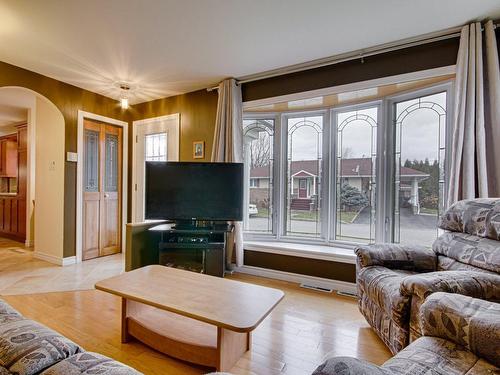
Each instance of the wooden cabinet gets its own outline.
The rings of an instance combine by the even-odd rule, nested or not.
[[[10,136],[8,137],[0,138],[0,177],[17,177],[18,161],[17,140],[17,136],[12,137]]]
[[[26,238],[27,180],[27,125],[19,125],[17,134],[0,138],[0,177],[17,178],[17,193],[9,194],[0,194],[0,236],[11,238],[24,242]]]

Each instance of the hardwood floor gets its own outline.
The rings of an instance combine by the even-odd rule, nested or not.
[[[63,267],[46,262],[35,258],[31,249],[26,249],[22,243],[0,237],[0,295],[16,295],[20,294],[92,289],[96,282],[105,278],[120,274],[124,268],[122,255],[118,254]]]
[[[390,352],[371,329],[358,311],[356,301],[352,298],[303,289],[291,283],[239,274],[230,277],[237,280],[282,289],[285,293],[285,298],[254,332],[252,350],[244,355],[232,370],[233,374],[248,374],[268,375],[280,374],[299,375],[309,374],[327,357],[337,355],[354,356],[379,364],[391,357]],[[84,291],[62,292],[2,297],[26,316],[35,319],[60,332],[81,345],[87,350],[99,352],[123,362],[147,374],[203,374],[211,370],[198,367],[169,358],[135,341],[121,345],[120,328],[120,314],[121,300],[117,297],[95,290]]]

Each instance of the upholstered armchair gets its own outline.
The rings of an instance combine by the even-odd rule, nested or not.
[[[500,301],[500,199],[476,199],[458,202],[448,209],[439,222],[439,227],[445,231],[434,243],[431,250],[420,245],[407,246],[392,244],[384,244],[361,246],[356,249],[357,259],[357,282],[360,310],[369,323],[392,352],[396,353],[421,336],[419,308],[429,295],[439,291],[460,294],[492,301]]]
[[[467,375],[478,374],[500,374],[500,304],[455,294],[437,292],[428,297],[421,307],[420,311],[422,332],[424,336],[420,337],[381,366],[377,366],[367,362],[349,357],[337,357],[329,359],[317,368],[312,375],[404,375],[427,374]]]

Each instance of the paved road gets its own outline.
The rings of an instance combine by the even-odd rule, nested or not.
[[[436,216],[426,215],[413,215],[410,209],[402,209],[401,214],[400,223],[401,243],[408,244],[420,244],[429,247],[437,236],[437,220]],[[369,208],[365,208],[356,219],[353,223],[340,225],[340,232],[343,236],[367,238],[370,238],[369,217]],[[312,234],[316,233],[319,228],[316,223],[312,221],[292,220],[291,225],[292,232],[308,233]],[[267,218],[260,218],[254,217],[250,219],[250,230],[261,231],[271,230]]]

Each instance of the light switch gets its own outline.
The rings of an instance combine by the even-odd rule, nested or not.
[[[66,160],[69,162],[78,162],[78,153],[74,152],[67,152],[67,156]]]
[[[56,167],[56,163],[55,161],[51,161],[49,164],[49,171],[55,171]]]

